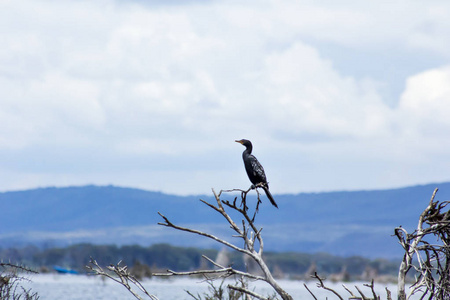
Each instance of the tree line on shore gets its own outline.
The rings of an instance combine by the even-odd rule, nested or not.
[[[170,269],[175,270],[194,270],[211,267],[207,261],[203,259],[202,255],[224,259],[236,269],[245,270],[249,268],[240,253],[221,251],[214,249],[205,249],[189,247],[179,247],[166,244],[156,244],[146,247],[138,245],[98,245],[85,243],[65,247],[42,249],[34,246],[0,249],[0,259],[29,266],[40,270],[50,270],[56,265],[76,270],[80,272],[85,272],[85,268],[91,257],[95,257],[99,264],[105,265],[120,261],[131,267],[136,264],[149,266],[153,271]],[[293,277],[305,274],[313,269],[322,274],[333,274],[345,272],[350,277],[356,278],[365,272],[371,272],[371,275],[395,275],[398,271],[399,262],[385,259],[370,259],[358,256],[346,257],[340,257],[325,253],[317,253],[313,254],[293,252],[266,252],[264,255],[269,267],[281,276],[289,276]]]

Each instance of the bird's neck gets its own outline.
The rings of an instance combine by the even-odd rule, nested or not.
[[[243,153],[243,156],[247,156],[251,154],[252,152],[252,146],[250,145],[248,146],[246,146],[246,148]]]

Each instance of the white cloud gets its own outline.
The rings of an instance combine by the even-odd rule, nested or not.
[[[448,117],[450,113],[450,66],[444,66],[439,68],[426,71],[412,76],[407,80],[405,90],[401,96],[398,108],[400,117],[403,123],[403,128],[405,136],[422,141],[422,147],[433,149],[432,152],[445,152],[447,147],[450,146],[447,137],[450,130],[450,121]]]
[[[320,57],[315,49],[300,43],[296,43],[286,51],[272,55],[267,58],[267,66],[268,82],[265,92],[274,100],[271,112],[277,119],[275,126],[280,125],[282,130],[299,133],[303,132],[345,137],[373,137],[373,135],[388,134],[390,125],[390,109],[384,105],[374,86],[363,80],[358,81],[353,78],[343,77],[334,69],[331,63]]]
[[[421,119],[424,121],[435,121],[444,124],[450,125],[450,121],[448,117],[450,110],[450,66],[444,66],[440,68],[428,70],[419,74],[414,75],[409,78],[406,83],[406,87],[404,92],[400,99],[399,108],[410,114],[416,119]]]

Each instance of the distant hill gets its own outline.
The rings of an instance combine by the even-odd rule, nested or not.
[[[212,211],[198,200],[214,201],[212,196],[179,196],[136,189],[111,186],[82,186],[78,187],[55,188],[53,187],[0,193],[0,247],[16,246],[30,244],[45,246],[66,245],[81,242],[116,244],[140,244],[144,246],[163,242],[181,246],[212,247],[219,246],[206,239],[194,237],[188,233],[178,232],[156,224],[162,220],[157,212],[161,212],[175,222],[211,232],[232,241],[230,230],[218,214]],[[281,209],[273,208],[264,197],[256,222],[263,227],[266,251],[328,252],[337,255],[360,255],[368,257],[398,257],[402,252],[395,238],[391,236],[395,227],[401,225],[411,232],[416,225],[418,217],[428,203],[434,188],[439,187],[438,200],[450,200],[450,183],[440,183],[385,190],[287,194],[274,196]],[[249,207],[254,207],[256,200],[252,197],[248,201]],[[223,198],[231,200],[238,195],[226,194]]]

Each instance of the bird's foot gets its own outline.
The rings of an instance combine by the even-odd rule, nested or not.
[[[259,183],[255,184],[257,185],[252,185],[256,188],[262,188],[267,187],[266,183],[261,182]]]

